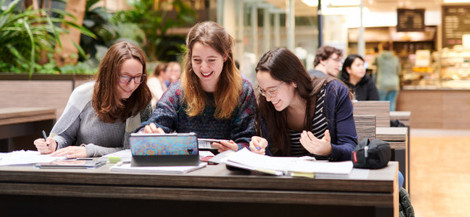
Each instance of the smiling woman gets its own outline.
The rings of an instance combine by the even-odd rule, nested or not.
[[[300,156],[311,155],[318,159],[327,159],[333,161],[340,161],[351,160],[351,152],[357,144],[357,136],[354,122],[352,105],[347,87],[339,81],[331,77],[310,77],[300,61],[292,52],[284,48],[276,48],[263,55],[256,67],[257,77],[261,94],[258,99],[259,110],[257,114],[256,130],[259,136],[253,137],[250,143],[250,150],[255,153],[281,156]]]
[[[140,127],[146,133],[169,133],[174,132],[183,133],[196,132],[199,138],[224,139],[221,141],[212,143],[220,152],[228,150],[237,150],[247,146],[250,139],[254,134],[254,113],[256,109],[256,104],[254,92],[250,83],[242,79],[241,75],[235,66],[232,53],[233,39],[222,27],[214,22],[203,22],[192,27],[187,37],[187,43],[188,50],[186,57],[184,71],[180,82],[173,83],[158,102],[151,119]]]
[[[128,42],[122,41],[111,46],[101,61],[96,81],[84,84],[75,89],[71,95],[64,112],[52,129],[51,134],[56,135],[46,139],[40,138],[35,140],[34,143],[40,153],[56,156],[65,156],[69,158],[101,156],[121,149],[128,146],[128,136],[141,122],[147,120],[151,112],[150,101],[151,95],[146,83],[145,57],[143,51],[135,45]]]

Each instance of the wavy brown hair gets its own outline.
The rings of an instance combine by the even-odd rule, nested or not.
[[[330,77],[316,78],[312,80],[300,60],[292,52],[285,48],[276,48],[269,51],[262,56],[256,67],[256,72],[262,71],[267,72],[275,79],[290,84],[295,83],[297,86],[296,90],[300,97],[305,100],[307,104],[306,109],[306,116],[304,120],[304,129],[311,130],[314,110],[316,102],[317,96],[323,86],[334,78]],[[272,103],[266,101],[265,97],[258,95],[258,108],[256,126],[257,134],[270,139],[272,143],[271,151],[274,155],[287,156],[291,156],[291,142],[287,127],[287,114],[286,109],[279,112],[275,109]],[[263,118],[269,131],[269,135],[261,135],[261,122]]]
[[[211,21],[196,24],[189,32],[187,36],[186,43],[188,50],[186,53],[184,71],[182,74],[181,82],[184,89],[184,100],[187,104],[186,113],[190,116],[195,116],[202,113],[207,103],[207,97],[200,83],[199,79],[193,70],[191,61],[193,45],[198,42],[206,46],[210,46],[226,59],[217,84],[217,88],[214,94],[216,110],[213,117],[221,119],[224,118],[229,118],[239,102],[239,95],[242,90],[242,78],[234,64],[232,48],[233,44],[233,38],[227,33],[223,27]]]
[[[122,100],[119,95],[117,90],[119,83],[119,79],[121,67],[124,62],[129,59],[136,59],[142,64],[143,68],[142,74],[147,75],[146,66],[146,60],[144,52],[137,46],[131,43],[125,41],[121,41],[111,46],[104,56],[99,66],[99,70],[97,75],[93,93],[92,104],[97,116],[99,117],[101,121],[108,123],[112,123],[120,119],[123,123],[127,118],[135,115],[146,108],[152,97],[149,89],[146,83],[147,79],[146,76],[143,77],[143,81],[128,99]]]

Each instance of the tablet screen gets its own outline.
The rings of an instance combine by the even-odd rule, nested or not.
[[[132,155],[143,156],[166,155],[198,155],[198,143],[196,134],[192,133],[186,133],[184,134],[131,134],[130,141],[130,146]]]

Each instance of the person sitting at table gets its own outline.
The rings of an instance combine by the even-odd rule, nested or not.
[[[352,94],[355,96],[355,100],[363,101],[364,100],[379,100],[379,94],[374,81],[366,74],[366,70],[364,64],[364,59],[360,55],[352,54],[347,56],[342,67],[340,78],[349,88]]]
[[[310,77],[300,61],[292,52],[285,48],[276,48],[269,51],[262,56],[256,67],[256,75],[259,86],[258,109],[256,121],[256,129],[259,136],[253,136],[250,145],[250,150],[256,153],[280,156],[302,156],[309,155],[319,159],[334,161],[342,161],[351,160],[351,154],[357,144],[357,135],[353,115],[353,108],[348,88],[340,81],[332,77]]]
[[[73,91],[62,115],[52,129],[51,134],[46,140],[42,138],[36,139],[34,143],[38,151],[42,154],[50,154],[54,156],[64,156],[68,158],[91,157],[100,156],[117,151],[128,146],[128,137],[142,122],[147,120],[152,112],[150,104],[151,94],[146,82],[146,62],[144,52],[137,46],[129,42],[121,41],[111,46],[100,63],[96,81],[86,83],[78,87]]]
[[[158,102],[151,118],[140,127],[139,132],[150,133],[169,133],[173,132],[182,133],[195,132],[199,138],[227,139],[231,140],[211,144],[217,147],[219,152],[230,150],[237,150],[248,146],[250,139],[255,133],[254,127],[256,106],[256,101],[252,85],[247,81],[242,79],[241,75],[235,67],[232,48],[234,39],[217,23],[208,21],[197,24],[191,28],[187,36],[186,42],[188,49],[184,69],[181,80],[171,85]]]

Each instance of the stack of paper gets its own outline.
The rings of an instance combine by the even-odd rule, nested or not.
[[[269,156],[256,154],[246,149],[243,149],[229,156],[222,161],[228,165],[245,169],[253,170],[276,175],[297,176],[313,177],[315,173],[347,174],[349,174],[353,166],[351,161],[339,162],[331,162],[315,161],[315,159],[310,157],[271,157]]]
[[[132,167],[130,163],[131,162],[120,162],[110,168],[110,171],[117,172],[121,172],[142,173],[157,173],[178,174],[182,174],[187,173],[204,167],[208,164],[207,163],[203,162],[196,166],[166,166],[144,167]]]
[[[57,160],[62,160],[66,158],[64,157],[52,157],[49,155],[42,155],[37,151],[29,151],[19,150],[21,151],[16,151],[8,153],[2,153],[0,156],[0,166],[15,165],[24,165],[40,163],[44,163],[51,162]]]

